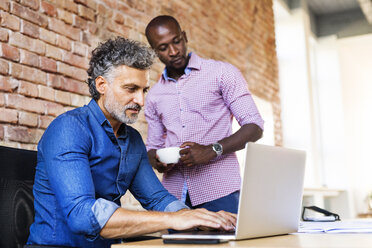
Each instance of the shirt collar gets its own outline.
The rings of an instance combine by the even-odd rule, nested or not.
[[[199,57],[194,53],[190,52],[188,55],[190,58],[187,66],[186,67],[184,71],[185,73],[185,75],[189,75],[189,74],[193,69],[200,70],[201,66],[201,61]],[[168,75],[167,68],[165,68],[162,74],[163,77],[165,81],[176,81],[175,79],[168,77]]]
[[[105,130],[113,133],[113,130],[111,125],[103,113],[103,112],[97,103],[94,99],[91,99],[91,100],[88,105],[89,110],[90,109],[94,116],[102,127],[104,127]],[[120,127],[118,133],[119,133],[119,137],[125,137],[127,133],[127,131],[126,124],[122,123]]]

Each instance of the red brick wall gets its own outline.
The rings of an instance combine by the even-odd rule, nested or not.
[[[196,0],[192,1],[174,0],[11,0],[0,0],[0,145],[35,149],[38,141],[49,123],[58,115],[70,109],[86,104],[90,99],[87,86],[84,82],[86,78],[86,72],[91,51],[100,41],[118,35],[146,42],[144,31],[146,24],[155,16],[161,14],[171,14],[179,20],[189,39],[189,50],[195,51],[202,56],[227,61],[237,66],[246,77],[251,91],[258,96],[272,102],[275,115],[276,144],[281,144],[280,100],[279,96],[273,13],[271,0]],[[154,83],[158,78],[163,67],[158,61],[151,72],[151,82]],[[146,136],[146,124],[143,115],[135,126]]]

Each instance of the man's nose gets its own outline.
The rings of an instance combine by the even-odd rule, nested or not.
[[[174,56],[178,54],[178,50],[174,45],[170,45],[169,48],[169,50],[170,56]]]
[[[142,107],[144,106],[144,93],[142,91],[138,91],[133,100],[134,100],[134,102]]]

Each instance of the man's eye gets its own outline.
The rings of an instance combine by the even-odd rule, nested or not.
[[[158,48],[158,50],[164,52],[166,49],[166,47],[162,47]]]
[[[178,39],[174,40],[174,43],[176,44],[180,43],[181,39]]]

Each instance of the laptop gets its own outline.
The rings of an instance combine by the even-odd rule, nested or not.
[[[174,240],[212,240],[216,241],[237,240],[278,235],[287,234],[297,231],[300,218],[302,200],[306,153],[303,151],[248,142],[245,148],[245,165],[242,180],[238,210],[237,221],[235,232],[225,233],[218,231],[199,231],[164,234],[162,236],[164,243]]]

